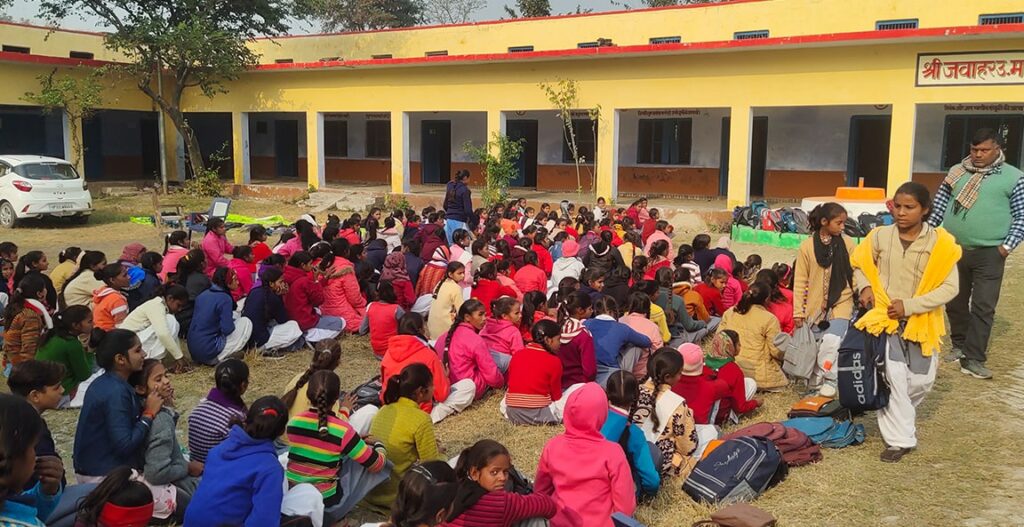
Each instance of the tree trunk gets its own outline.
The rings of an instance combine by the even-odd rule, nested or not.
[[[173,87],[172,96],[173,100],[168,100],[154,90],[149,78],[139,83],[139,89],[154,101],[171,121],[177,131],[183,138],[186,145],[187,163],[192,177],[199,175],[205,167],[200,145],[194,132],[189,125],[180,108],[180,98],[183,88],[179,86]]]

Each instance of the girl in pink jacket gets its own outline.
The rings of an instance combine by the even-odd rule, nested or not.
[[[229,261],[228,268],[234,271],[238,279],[239,287],[231,292],[232,298],[236,302],[248,295],[253,286],[254,278],[250,266],[253,262],[253,249],[247,245],[236,246],[232,251],[232,260]]]
[[[726,285],[722,292],[723,303],[726,310],[737,304],[743,293],[739,280],[733,276],[733,271],[734,263],[731,257],[725,254],[719,254],[716,258],[714,262],[713,268],[718,268],[724,270],[728,277]]]
[[[590,381],[568,396],[564,416],[565,432],[549,440],[542,451],[536,475],[535,492],[553,497],[559,507],[559,512],[550,522],[551,527],[567,527],[586,526],[591,527],[612,526],[611,514],[618,512],[632,516],[636,507],[635,489],[629,465],[621,446],[606,440],[600,431],[608,415],[609,404],[604,389]]]
[[[483,327],[486,321],[486,313],[483,305],[479,300],[471,299],[462,304],[450,329],[439,336],[435,344],[435,350],[445,366],[449,369],[450,380],[453,384],[463,379],[472,379],[476,386],[475,399],[480,399],[489,388],[502,388],[505,383],[504,377],[498,368],[485,342],[478,333]]]
[[[205,255],[206,265],[204,273],[211,277],[217,268],[228,267],[228,260],[224,255],[232,253],[233,247],[227,240],[226,235],[226,226],[223,218],[212,218],[207,223],[207,232],[202,242],[201,247]]]
[[[347,257],[350,245],[346,239],[335,239],[331,244],[333,260],[329,256],[324,258],[320,265],[321,270],[330,273],[324,289],[324,302],[321,306],[322,314],[342,318],[345,322],[345,330],[350,333],[357,332],[365,315],[367,302],[362,294],[353,264]]]
[[[168,282],[167,274],[176,272],[177,267],[177,263],[189,250],[188,232],[178,230],[165,235],[165,248],[162,270],[158,275],[162,282]]]

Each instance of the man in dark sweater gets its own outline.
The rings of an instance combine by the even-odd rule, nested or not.
[[[993,376],[986,367],[987,349],[999,296],[1006,258],[1024,239],[1024,173],[1007,163],[1002,147],[1003,138],[992,129],[981,129],[972,138],[969,156],[952,168],[936,193],[928,222],[933,226],[944,226],[964,249],[962,258],[958,263],[960,293],[946,307],[951,329],[952,351],[948,359],[960,361],[961,372],[980,379],[989,379]]]

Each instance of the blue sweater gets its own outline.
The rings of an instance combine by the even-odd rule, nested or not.
[[[195,361],[206,364],[214,364],[219,353],[223,350],[226,343],[226,337],[236,329],[233,318],[234,302],[229,292],[214,284],[208,289],[200,294],[195,301],[195,305],[187,339],[190,354]]]
[[[652,344],[648,337],[634,330],[626,325],[603,315],[598,318],[586,319],[583,324],[593,336],[595,353],[598,364],[611,367],[619,367],[619,351],[627,345],[631,345],[643,348],[649,348]]]
[[[638,494],[653,496],[657,493],[661,482],[659,471],[655,466],[651,451],[651,446],[645,439],[644,433],[634,424],[628,420],[628,416],[613,406],[609,410],[607,419],[601,429],[602,435],[611,442],[618,443],[628,425],[629,433],[625,454],[629,463]]]
[[[282,298],[276,294],[266,285],[262,285],[251,290],[242,309],[242,315],[250,320],[253,326],[250,345],[257,347],[261,346],[269,340],[271,322],[282,324],[289,321]]]
[[[224,441],[212,449],[207,457],[203,477],[186,511],[184,524],[193,527],[218,527],[226,525],[253,527],[279,527],[283,494],[284,470],[275,452],[273,441],[252,439],[242,428],[234,426]]]
[[[142,410],[142,402],[128,382],[109,370],[96,379],[88,389],[78,421],[73,449],[74,472],[89,476],[105,476],[115,468],[124,465],[139,469],[143,466],[144,447],[152,422],[148,417],[140,417]]]
[[[470,189],[463,181],[449,181],[446,187],[446,198],[449,191],[452,193],[452,198],[444,203],[446,219],[469,223],[474,223],[473,209]]]

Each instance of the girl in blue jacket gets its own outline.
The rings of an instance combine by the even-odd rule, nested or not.
[[[618,311],[616,301],[611,297],[603,296],[594,303],[595,318],[584,320],[584,325],[593,336],[597,368],[596,382],[604,386],[612,373],[621,369],[632,370],[644,350],[651,347],[652,343],[648,337],[634,330],[629,326],[618,321]]]
[[[643,431],[636,425],[632,423],[631,409],[635,406],[639,396],[639,385],[633,373],[623,370],[614,371],[608,378],[606,390],[610,406],[608,416],[601,430],[602,435],[609,441],[616,442],[622,446],[631,469],[638,497],[642,500],[652,499],[658,492],[661,481],[659,470],[660,464],[660,451],[652,444],[646,441]]]
[[[214,273],[211,287],[197,296],[187,339],[189,351],[195,361],[210,365],[216,364],[243,350],[247,344],[253,331],[252,321],[245,317],[233,318],[236,305],[231,295],[231,291],[239,287],[237,275],[231,268],[219,267]]]

